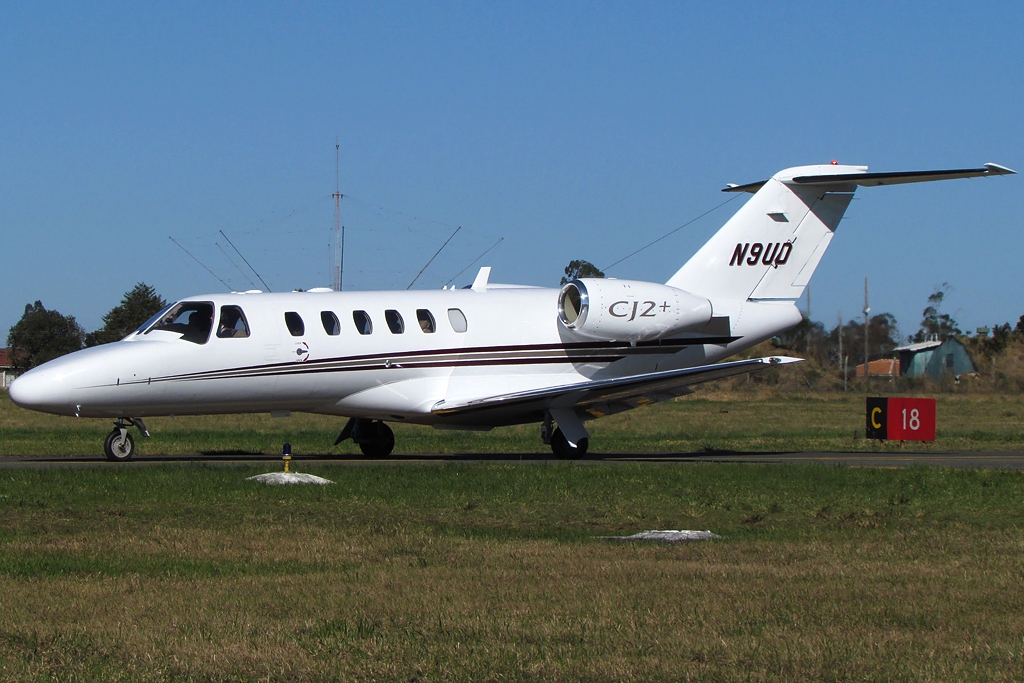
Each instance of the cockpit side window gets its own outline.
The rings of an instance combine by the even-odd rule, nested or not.
[[[221,306],[220,320],[217,332],[217,337],[222,338],[245,338],[249,337],[249,329],[243,312],[239,306]]]
[[[304,324],[300,315],[295,312],[286,312],[284,315],[286,324],[291,335],[296,337],[304,335]]]
[[[213,324],[214,310],[213,304],[209,302],[184,301],[175,305],[152,325],[144,334],[156,331],[164,331],[181,334],[180,338],[193,343],[204,344],[208,341]]]

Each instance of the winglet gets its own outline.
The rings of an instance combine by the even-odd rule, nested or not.
[[[997,175],[1016,174],[1017,172],[1007,167],[997,164],[989,162],[984,164],[985,168],[988,169],[989,175]]]

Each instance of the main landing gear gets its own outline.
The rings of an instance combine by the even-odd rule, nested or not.
[[[395,443],[394,433],[384,422],[367,419],[351,418],[345,426],[333,444],[337,445],[350,437],[357,445],[365,456],[373,458],[385,458],[392,453]]]
[[[104,452],[109,461],[122,462],[130,460],[135,453],[135,442],[128,430],[129,425],[137,427],[143,437],[151,436],[140,418],[128,418],[119,418],[114,424],[114,428],[107,436],[104,443]]]
[[[541,428],[541,437],[543,442],[551,447],[553,454],[560,459],[578,459],[583,457],[588,450],[589,440],[581,421],[574,414],[570,415],[565,411],[556,411],[562,413],[562,420],[576,437],[575,447],[569,440],[561,426],[553,427],[551,412],[546,413]]]

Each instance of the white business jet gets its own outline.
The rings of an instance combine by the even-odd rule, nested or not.
[[[754,195],[667,283],[581,278],[555,289],[489,283],[490,268],[482,268],[471,288],[434,291],[336,292],[324,289],[276,294],[255,291],[190,297],[166,308],[122,341],[79,351],[33,369],[14,381],[9,394],[18,406],[61,415],[116,419],[104,447],[110,460],[130,460],[136,447],[129,426],[148,436],[143,419],[151,416],[300,411],[349,417],[335,444],[351,437],[368,457],[387,457],[395,445],[388,422],[426,424],[441,429],[486,430],[502,425],[541,423],[541,438],[560,457],[581,457],[588,448],[586,421],[689,393],[691,385],[799,360],[787,356],[718,362],[800,323],[797,304],[858,187],[1013,174],[1013,170],[994,164],[972,169],[884,173],[834,164],[788,168],[766,181],[725,188],[724,192],[746,192]]]

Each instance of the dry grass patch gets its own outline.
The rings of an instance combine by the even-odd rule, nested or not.
[[[404,550],[364,538],[356,554],[365,559],[347,570],[330,569],[300,576],[243,576],[197,579],[93,576],[45,581],[4,581],[0,606],[6,616],[1,650],[9,672],[28,678],[80,676],[139,680],[210,679],[429,680],[545,679],[632,680],[952,680],[1017,680],[1022,674],[1019,536],[998,533],[981,539],[951,532],[914,540],[875,538],[866,543],[722,543],[673,547],[541,541],[493,542],[407,537]]]

